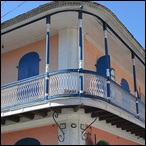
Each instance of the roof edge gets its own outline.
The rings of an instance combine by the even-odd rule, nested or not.
[[[122,24],[122,26],[136,43],[140,46],[140,49],[141,47],[144,54],[145,52],[145,50],[141,45],[134,37],[124,25],[117,17],[113,12],[106,7],[102,5],[92,1],[54,1],[49,3],[41,5],[40,6],[29,11],[25,13],[19,15],[15,17],[3,22],[2,24],[1,22],[1,30],[2,30],[9,27],[19,23],[32,17],[49,10],[60,7],[61,6],[66,6],[71,4],[74,5],[78,5],[83,4],[85,3],[89,5],[90,7],[98,9],[97,8],[97,6],[102,8],[104,9],[112,15],[121,26]]]

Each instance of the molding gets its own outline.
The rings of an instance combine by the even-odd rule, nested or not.
[[[54,99],[47,101],[42,102],[38,104],[27,107],[21,107],[18,109],[14,109],[10,111],[1,112],[1,117],[10,116],[8,115],[13,115],[30,111],[42,109],[54,107],[68,106],[77,105],[81,105],[88,106],[90,105],[92,107],[103,109],[110,112],[115,114],[116,115],[125,119],[142,127],[145,128],[145,123],[137,119],[133,116],[122,110],[106,102],[99,100],[87,98],[81,97],[83,98],[73,97],[63,97],[65,98]]]

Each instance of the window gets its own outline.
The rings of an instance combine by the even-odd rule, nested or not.
[[[102,140],[98,141],[99,142],[95,145],[109,145],[109,143],[107,141]]]
[[[111,80],[115,81],[115,69],[111,68]]]
[[[121,80],[121,84],[122,88],[128,92],[130,92],[130,90],[128,82],[127,83],[126,79],[122,78]]]
[[[96,66],[96,71],[98,74],[99,75],[104,76],[102,77],[106,77],[106,75],[107,63],[111,62],[110,61],[110,57],[109,54],[107,58],[107,56],[103,56],[98,59],[95,66]]]
[[[24,138],[20,140],[15,143],[15,145],[41,145],[39,141],[37,139],[33,138]]]
[[[26,54],[20,59],[18,67],[18,80],[20,80],[34,76],[39,74],[39,61],[40,61],[38,53],[34,52],[31,52]]]
[[[20,80],[35,76],[39,74],[39,61],[40,61],[38,53],[34,52],[31,52],[26,54],[20,59],[18,69],[18,80]],[[20,100],[27,101],[24,99],[31,97],[32,97],[32,93],[36,93],[34,94],[37,95],[38,91],[39,90],[36,82],[34,83],[21,85],[21,84],[19,85],[17,91],[18,91],[17,94],[17,99]]]

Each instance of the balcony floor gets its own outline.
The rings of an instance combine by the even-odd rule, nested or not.
[[[42,117],[43,118],[47,117],[47,113],[51,111],[58,111],[56,112],[61,113],[62,108],[73,108],[75,113],[79,108],[83,108],[85,112],[85,114],[91,114],[92,119],[93,118],[98,117],[99,119],[99,121],[106,121],[106,123],[110,123],[113,127],[114,124],[117,128],[122,128],[120,129],[125,130],[130,133],[141,138],[145,139],[145,128],[142,127],[127,120],[114,114],[102,109],[97,108],[83,105],[73,105],[69,106],[64,106],[48,108],[37,110],[27,112],[23,113],[15,114],[17,115],[12,115],[4,117],[1,117],[1,122],[2,126],[6,126],[6,122],[7,120],[11,121],[15,123],[19,123],[21,117],[27,118],[29,120],[33,120],[36,114]]]

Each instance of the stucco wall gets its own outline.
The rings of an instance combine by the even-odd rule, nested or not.
[[[85,58],[84,64],[84,68],[88,70],[96,71],[96,67],[95,65],[97,61],[100,57],[106,55],[103,53],[105,52],[100,50],[86,38],[84,40],[84,60]],[[133,95],[134,93],[134,86],[133,77],[133,73],[131,73],[131,75],[126,72],[119,65],[112,60],[112,57],[111,60],[111,68],[114,68],[115,70],[115,80],[120,86],[121,84],[121,80],[122,78],[126,79],[129,85],[130,91]],[[145,96],[145,88],[139,84],[137,82],[137,88],[138,86],[137,90],[140,86],[141,89],[141,91]],[[131,63],[131,67],[132,69],[132,65]]]
[[[58,129],[57,125],[49,125],[47,126],[39,127],[30,129],[17,131],[13,132],[5,133],[1,135],[1,145],[13,145],[18,141],[24,138],[34,138],[38,140],[41,144],[42,145],[57,145],[58,143]]]
[[[18,69],[17,67],[21,57],[29,52],[34,51],[38,53],[41,60],[40,63],[40,70],[39,72],[40,74],[45,73],[45,69],[46,51],[46,40],[44,39],[33,43],[17,49],[3,54],[1,56],[1,84],[3,85],[12,82],[17,81],[18,75]],[[97,61],[100,57],[104,55],[104,51],[99,50],[96,46],[91,43],[90,42],[87,38],[84,38],[84,63],[84,68],[88,70],[96,71],[96,67],[95,65]],[[51,35],[50,44],[50,71],[53,71],[58,69],[58,53],[59,37],[57,33],[56,35],[52,36]],[[121,82],[121,79],[124,78],[128,81],[131,93],[134,94],[134,86],[132,72],[130,76],[128,73],[127,73],[118,65],[111,59],[111,67],[115,69],[115,77],[116,81],[120,86]],[[145,88],[139,84],[137,84],[138,90],[140,86],[141,94],[142,92],[145,96]],[[131,67],[132,69],[132,64]]]
[[[95,145],[95,134],[96,136],[96,143],[97,143],[101,140],[108,142],[109,145],[139,145],[136,143],[126,139],[113,134],[107,132],[96,128],[91,126],[87,131],[88,132],[92,133],[91,134],[91,136],[89,136],[86,142],[87,145]]]
[[[46,55],[46,40],[44,39],[22,47],[12,51],[5,53],[1,55],[1,83],[2,85],[16,81],[17,81],[18,77],[18,69],[17,67],[21,58],[26,54],[30,52],[34,52],[34,51],[38,53],[41,60],[40,63],[39,74],[45,73],[45,69]],[[50,71],[57,70],[58,68],[58,35],[55,35],[50,38]]]

